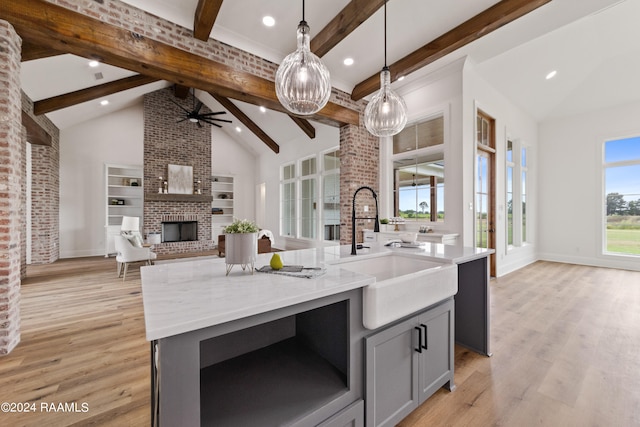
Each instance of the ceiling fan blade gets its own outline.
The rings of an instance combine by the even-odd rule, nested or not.
[[[216,115],[226,114],[228,112],[224,111],[220,111],[218,112],[214,112],[199,114],[199,116],[204,117],[206,117]]]
[[[195,108],[194,109],[194,113],[197,114],[198,114],[203,105],[204,104],[200,101],[199,100]]]
[[[182,122],[189,119],[187,118],[189,117],[182,119],[177,121],[176,123],[178,123]]]
[[[230,120],[214,118],[205,117],[207,118],[202,118],[202,120],[215,121],[223,122],[228,123],[232,123],[232,121]]]
[[[176,102],[172,99],[169,100],[172,102],[180,108],[186,113],[189,114],[190,112],[185,108]]]
[[[222,126],[216,123],[211,121],[208,119],[201,119],[203,122],[216,126],[216,127],[221,128]]]
[[[197,124],[199,128],[202,128],[203,126],[200,122],[199,120],[197,123]]]

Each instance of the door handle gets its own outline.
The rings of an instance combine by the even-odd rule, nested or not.
[[[418,331],[418,344],[417,348],[414,348],[414,350],[420,353],[422,353],[422,331],[420,327],[417,326],[413,328]]]
[[[422,347],[423,349],[428,350],[428,340],[427,329],[427,325],[423,324],[420,324],[420,327],[423,328],[424,336],[424,343]]]

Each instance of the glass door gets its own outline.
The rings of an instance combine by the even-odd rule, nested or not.
[[[476,247],[496,250],[495,221],[495,144],[494,119],[478,109],[476,128],[477,140],[476,169],[475,196],[475,235]],[[492,277],[496,276],[496,258],[494,254],[489,257],[489,270]]]

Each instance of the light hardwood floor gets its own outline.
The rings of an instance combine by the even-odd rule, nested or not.
[[[492,332],[491,342],[493,357],[487,358],[460,348],[456,348],[455,392],[440,390],[399,425],[404,427],[444,426],[640,426],[640,272],[635,272],[540,262],[491,282]],[[131,268],[125,283],[115,277],[115,260],[96,258],[62,260],[48,266],[30,266],[22,288],[22,340],[11,354],[0,358],[0,402],[35,403],[36,412],[0,413],[0,426],[62,426],[75,425],[147,426],[150,422],[149,344],[145,340],[139,269]],[[44,412],[41,402],[55,405],[77,402],[78,412]]]

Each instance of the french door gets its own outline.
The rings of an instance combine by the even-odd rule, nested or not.
[[[477,114],[476,132],[477,138],[475,197],[475,234],[476,247],[496,250],[495,215],[495,120],[478,109]],[[489,257],[489,270],[492,277],[496,277],[496,260],[495,253]]]

